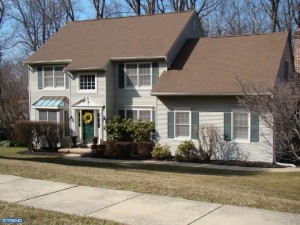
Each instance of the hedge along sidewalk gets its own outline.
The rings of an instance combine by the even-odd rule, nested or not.
[[[185,167],[200,168],[214,169],[227,170],[239,171],[256,172],[300,172],[300,167],[292,168],[293,167],[285,168],[267,168],[245,167],[234,166],[220,165],[206,164],[196,163],[191,163],[179,162],[169,161],[147,160],[126,160],[112,159],[94,158],[82,157],[77,154],[68,154],[63,156],[63,158],[77,161],[92,162],[104,163],[113,164],[135,164],[156,165],[177,166]]]

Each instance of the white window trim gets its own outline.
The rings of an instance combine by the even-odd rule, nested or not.
[[[84,73],[78,73],[77,76],[77,92],[80,93],[98,93],[98,80],[97,73],[93,72],[89,73],[90,72],[86,72]],[[95,75],[95,90],[81,90],[80,87],[80,77],[83,75]]]
[[[55,122],[53,121],[49,121],[49,111],[53,111],[52,112],[56,111],[56,123],[59,123],[60,119],[60,112],[59,110],[38,110],[38,121],[43,122]],[[46,111],[47,113],[47,120],[40,120],[40,113],[41,111],[45,112]]]
[[[178,140],[182,141],[183,140],[192,140],[191,135],[192,135],[191,132],[192,121],[190,120],[192,120],[191,115],[191,110],[174,110],[174,140]],[[176,129],[176,113],[179,112],[188,112],[189,114],[189,136],[177,136]]]
[[[154,111],[153,107],[145,108],[146,107],[141,108],[135,107],[127,107],[123,110],[125,110],[125,119],[127,119],[127,111],[130,110],[136,110],[138,114],[137,115],[138,120],[139,118],[139,112],[142,111],[150,111],[150,120],[152,123],[153,119],[153,109]]]
[[[124,82],[124,88],[127,90],[148,90],[152,88],[152,63],[150,62],[131,62],[129,63],[125,63],[124,66],[124,70],[125,74],[124,79],[125,77]],[[150,85],[148,86],[139,87],[137,86],[131,87],[127,87],[127,74],[126,69],[127,71],[127,65],[131,65],[133,64],[138,64],[136,65],[143,64],[150,64]],[[139,74],[137,74],[137,83],[139,83]],[[139,68],[139,66],[137,66],[137,71]]]
[[[232,140],[234,143],[249,144],[251,143],[251,117],[250,112],[239,110],[234,110],[236,111],[232,111],[231,116],[231,122],[232,120],[231,129],[232,127],[231,131],[231,134]],[[248,139],[234,139],[234,127],[233,114],[236,113],[247,113],[248,115]]]
[[[48,90],[66,90],[66,76],[67,76],[64,70],[65,66],[63,65],[56,65],[50,66],[50,65],[48,66],[43,66],[42,69],[42,75],[43,85],[43,89]],[[64,81],[64,86],[62,87],[54,87],[55,82],[54,73],[55,67],[63,67]],[[44,68],[48,68],[51,67],[53,68],[53,87],[45,87],[44,72],[45,72]]]

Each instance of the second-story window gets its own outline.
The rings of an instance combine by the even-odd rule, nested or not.
[[[125,87],[128,88],[147,88],[151,86],[151,64],[149,63],[138,63],[136,64],[126,64],[125,69],[126,76],[125,83]]]
[[[44,88],[64,88],[65,86],[65,76],[63,71],[63,67],[44,67]]]
[[[97,86],[96,75],[94,74],[81,74],[80,76],[79,74],[79,79],[78,83],[79,87],[78,90],[81,91],[86,92],[84,91],[92,92],[96,92],[97,90]]]

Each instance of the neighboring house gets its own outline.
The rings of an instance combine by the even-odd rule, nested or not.
[[[276,80],[284,80],[293,69],[291,61],[291,51],[288,44],[288,33],[283,33],[217,38],[206,38],[195,11],[188,12],[76,22],[69,23],[50,39],[35,53],[25,61],[29,69],[30,97],[30,120],[65,122],[67,136],[70,126],[70,135],[78,135],[81,143],[88,142],[95,136],[106,139],[104,127],[105,121],[116,114],[128,118],[154,121],[160,143],[170,145],[173,154],[181,140],[192,139],[197,144],[194,128],[202,124],[212,124],[218,127],[227,139],[235,143],[242,156],[247,156],[247,160],[260,161],[272,161],[272,148],[266,142],[272,142],[272,132],[261,124],[258,117],[252,116],[238,105],[236,96],[241,94],[237,85],[236,76],[243,80],[274,85]],[[90,112],[93,117],[92,123],[84,123],[82,117]]]

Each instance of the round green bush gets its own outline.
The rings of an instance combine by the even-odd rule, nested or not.
[[[151,154],[154,159],[163,160],[171,158],[170,146],[166,145],[164,145],[156,144]]]
[[[178,161],[186,161],[191,162],[189,161],[194,161],[199,158],[198,157],[198,156],[196,148],[194,144],[191,140],[186,140],[182,142],[181,142],[177,148],[175,155],[175,159]]]

